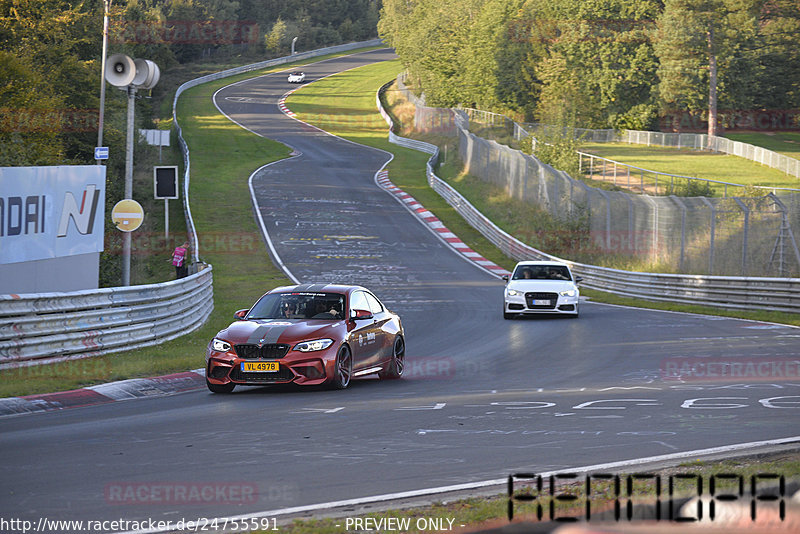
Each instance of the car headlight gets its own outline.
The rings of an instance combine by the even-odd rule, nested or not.
[[[564,291],[561,291],[559,294],[562,296],[574,297],[576,294],[576,290],[572,289]]]
[[[317,339],[319,340],[308,341],[299,343],[295,345],[294,350],[302,352],[309,352],[323,350],[328,348],[333,343],[333,339]]]
[[[231,344],[223,340],[216,338],[212,339],[212,346],[213,350],[220,352],[227,352],[231,350]]]
[[[507,295],[510,296],[514,296],[521,295],[522,293],[522,292],[512,289],[508,289],[507,291]]]

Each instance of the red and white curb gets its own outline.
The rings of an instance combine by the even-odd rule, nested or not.
[[[0,417],[4,417],[110,403],[138,398],[166,396],[199,389],[205,387],[205,369],[198,369],[157,377],[125,380],[92,386],[75,390],[27,396],[4,398],[0,399]]]
[[[287,107],[285,103],[286,99],[294,92],[303,87],[304,85],[295,88],[289,91],[282,96],[278,102],[278,106],[281,112],[288,116],[292,118],[296,118],[296,114]]]
[[[445,226],[441,221],[414,198],[393,184],[388,177],[388,170],[383,169],[376,174],[376,183],[381,187],[394,195],[419,219],[455,251],[465,259],[497,277],[510,273],[509,271],[489,260],[473,250]],[[286,106],[285,101],[293,92],[304,86],[300,86],[284,94],[278,103],[279,109],[286,115],[301,122],[293,111]]]
[[[487,271],[498,276],[510,274],[506,269],[485,258],[473,250],[452,232],[434,215],[410,195],[392,183],[389,179],[387,170],[381,170],[376,177],[377,184],[398,198],[415,215],[444,241],[467,260]]]

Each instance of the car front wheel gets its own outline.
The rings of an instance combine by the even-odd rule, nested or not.
[[[235,384],[231,382],[226,384],[213,384],[206,380],[206,383],[209,390],[214,393],[225,394],[233,392],[234,388],[235,388]]]
[[[343,345],[337,354],[334,370],[334,375],[331,384],[334,389],[346,389],[349,385],[352,373],[352,356],[349,347]]]

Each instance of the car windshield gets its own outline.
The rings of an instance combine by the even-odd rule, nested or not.
[[[247,315],[246,319],[309,319],[338,320],[343,317],[342,313],[344,309],[345,295],[336,293],[294,292],[265,294],[253,307]]]
[[[521,265],[515,269],[512,280],[523,280],[527,279],[538,280],[572,280],[567,266],[551,265]]]

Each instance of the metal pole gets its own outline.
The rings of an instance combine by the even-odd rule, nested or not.
[[[134,139],[134,113],[136,89],[132,86],[127,86],[128,97],[127,118],[127,132],[124,199],[132,199],[133,161]],[[122,286],[130,286],[131,239],[131,232],[123,232],[123,254],[122,277]]]
[[[291,44],[291,55],[295,55],[295,44],[298,39],[298,37],[294,37]]]
[[[748,242],[749,220],[749,210],[743,202],[735,196],[734,199],[742,211],[744,215],[743,240],[742,249],[742,257],[741,272],[742,276],[747,276],[747,254]]]
[[[103,35],[101,69],[101,77],[100,100],[99,112],[98,135],[98,139],[97,146],[103,146],[104,113],[105,99],[105,65],[107,58],[108,30],[109,23],[108,21],[110,4],[111,0],[104,0],[104,12]],[[97,160],[96,164],[101,166],[101,160]]]
[[[710,228],[709,251],[709,273],[707,274],[713,275],[714,265],[715,231],[716,219],[716,210],[715,208],[706,197],[700,197],[700,199],[708,206],[711,211]]]
[[[672,195],[672,199],[678,204],[681,209],[681,239],[679,263],[679,272],[683,272],[684,269],[685,257],[686,229],[686,222],[687,208],[685,204],[676,196]]]
[[[169,199],[165,198],[164,200],[165,204],[165,240],[168,244],[169,240]]]

